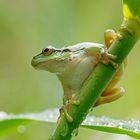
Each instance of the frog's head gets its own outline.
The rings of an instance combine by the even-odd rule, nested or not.
[[[43,49],[41,53],[33,57],[32,62],[31,62],[33,67],[39,70],[44,70],[54,73],[62,73],[60,72],[64,71],[65,67],[67,64],[68,59],[70,55],[69,54],[68,52],[64,52],[60,49],[57,49],[51,46],[48,47],[44,49]]]

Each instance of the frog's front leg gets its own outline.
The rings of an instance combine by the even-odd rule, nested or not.
[[[102,53],[101,52],[101,57],[99,61],[102,63],[106,65],[111,64],[116,70],[118,68],[118,64],[114,61],[118,58],[117,57],[116,55],[113,55],[109,53],[106,51]]]
[[[118,68],[118,64],[116,63],[115,62],[115,61],[117,58],[118,57],[107,52],[107,48],[106,50],[105,46],[102,46],[102,48],[97,46],[96,47],[92,46],[94,47],[86,48],[85,51],[88,56],[93,56],[93,58],[96,58],[96,61],[97,65],[99,61],[100,62],[106,65],[111,64],[114,68]]]

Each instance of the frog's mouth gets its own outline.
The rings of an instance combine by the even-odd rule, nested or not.
[[[31,63],[32,65],[35,69],[41,69],[42,66],[43,68],[46,64],[46,62],[38,62],[35,60],[33,58]]]
[[[60,59],[62,60],[53,59],[47,60],[44,58],[37,58],[39,59],[33,58],[31,62],[32,66],[36,69],[39,70],[43,70],[48,71],[52,73],[62,73],[64,71],[67,66],[68,62],[65,58],[65,60]]]

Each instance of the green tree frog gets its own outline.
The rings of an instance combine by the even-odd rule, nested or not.
[[[111,102],[119,98],[123,95],[125,89],[121,88],[116,88],[115,86],[118,81],[122,75],[123,74],[124,64],[123,64],[118,68],[118,66],[115,62],[115,61],[117,57],[107,52],[107,49],[112,43],[116,34],[113,30],[107,30],[105,33],[105,44],[94,43],[88,42],[81,43],[71,46],[64,48],[59,49],[51,46],[49,46],[46,48],[39,54],[33,57],[32,61],[32,65],[35,69],[48,71],[56,74],[62,85],[64,92],[63,101],[63,105],[61,109],[60,110],[60,115],[65,115],[68,121],[72,123],[73,119],[67,112],[67,108],[71,105],[70,104],[80,105],[80,101],[76,100],[73,100],[73,98],[77,92],[81,89],[82,86],[85,81],[94,70],[98,63],[109,64],[110,64],[119,71],[116,74],[112,79],[108,86],[104,91],[101,96],[97,101],[95,105],[96,106],[102,104]]]

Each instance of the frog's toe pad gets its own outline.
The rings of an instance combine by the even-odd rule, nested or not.
[[[74,100],[72,99],[68,101],[69,104],[76,105],[80,105],[80,100]]]
[[[65,116],[68,122],[71,123],[73,122],[73,118],[68,114],[67,110],[66,105],[64,105],[59,109],[60,115],[57,120],[58,123],[60,119],[62,116]]]

